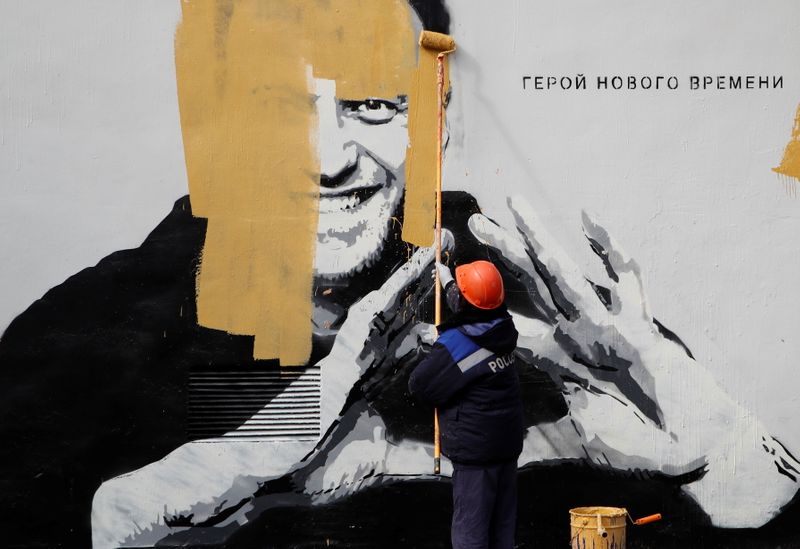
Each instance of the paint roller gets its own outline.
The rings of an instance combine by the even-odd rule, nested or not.
[[[420,47],[437,52],[437,151],[436,178],[436,215],[435,230],[436,262],[441,263],[441,257],[442,243],[441,239],[442,219],[442,144],[444,100],[444,64],[446,56],[456,49],[454,38],[445,34],[423,30],[420,35],[419,40]],[[440,474],[440,458],[441,454],[438,410],[434,410],[434,474]],[[441,287],[438,270],[435,270],[435,323],[437,327],[441,322]]]
[[[420,46],[433,51],[438,51],[440,56],[442,56],[451,53],[455,50],[455,42],[452,36],[441,33],[431,31],[423,30],[420,35],[419,42]]]

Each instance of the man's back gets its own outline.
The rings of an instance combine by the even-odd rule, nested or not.
[[[504,309],[485,321],[453,326],[443,331],[428,358],[413,371],[409,383],[410,391],[426,402],[439,408],[442,428],[442,451],[456,464],[483,464],[516,459],[522,448],[523,416],[518,376],[514,364],[517,333],[510,316]]]

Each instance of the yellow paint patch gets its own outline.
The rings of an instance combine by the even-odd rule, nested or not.
[[[798,106],[794,126],[792,132],[791,138],[785,149],[781,164],[772,170],[778,173],[787,176],[800,180],[800,106]]]
[[[409,101],[409,148],[406,161],[406,192],[402,238],[407,242],[421,246],[432,246],[434,238],[436,188],[438,121],[437,51],[420,47],[418,70],[415,74]],[[445,91],[449,84],[447,58],[445,58]]]
[[[311,77],[334,79],[339,99],[407,96],[417,64],[410,8],[403,0],[182,0],[183,17],[176,34],[176,66],[182,131],[193,214],[209,220],[197,284],[198,323],[235,334],[254,335],[254,358],[263,359],[278,358],[283,365],[305,365],[310,355],[313,269],[318,211],[320,169],[316,141],[318,124],[313,99]],[[432,181],[431,172],[419,180]],[[429,142],[412,151],[429,148]]]
[[[297,36],[292,46],[309,50],[304,56],[313,66],[314,77],[336,80],[337,96],[341,99],[389,98],[407,94],[416,64],[415,38],[412,26],[410,8],[405,0],[358,0],[300,1],[288,2],[302,8],[305,34],[301,41]],[[277,1],[277,5],[284,6],[284,1]]]

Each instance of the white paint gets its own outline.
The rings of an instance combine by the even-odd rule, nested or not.
[[[222,500],[232,504],[254,492],[262,480],[279,476],[302,458],[315,442],[217,441],[211,442],[195,442],[184,445],[161,460],[103,483],[94,496],[92,515],[93,549],[101,549],[152,544],[163,536],[176,531],[165,524],[164,518],[193,514],[198,522],[212,514]]]

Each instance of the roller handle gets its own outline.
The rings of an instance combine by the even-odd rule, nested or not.
[[[442,244],[441,240],[442,228],[442,149],[443,115],[444,71],[444,64],[443,53],[437,56],[437,143],[436,200],[435,238],[436,252],[436,262],[441,264],[442,254]],[[439,475],[441,458],[440,431],[438,409],[434,409],[434,474]],[[435,269],[435,326],[439,326],[441,322],[442,311],[441,294],[441,287],[438,269]]]
[[[634,525],[642,525],[658,521],[662,519],[662,515],[660,513],[656,513],[651,515],[640,518],[634,521]]]
[[[435,409],[434,414],[434,432],[435,430],[434,439],[434,474],[440,474],[440,457],[441,453],[440,446],[440,431],[439,424],[438,409]]]

